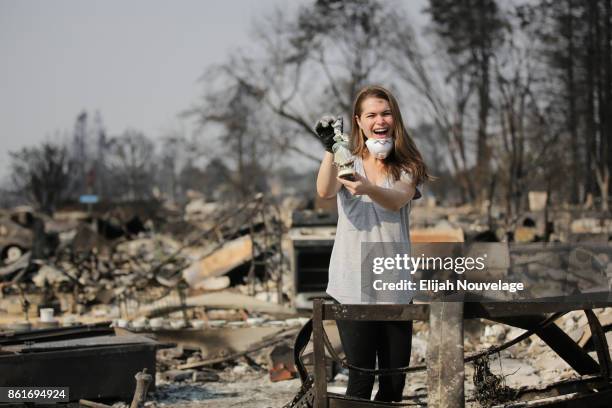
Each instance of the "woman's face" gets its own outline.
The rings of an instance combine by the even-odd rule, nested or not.
[[[373,138],[382,138],[392,137],[393,124],[394,122],[389,103],[384,99],[373,97],[367,97],[361,104],[361,115],[356,118],[358,125],[368,139]]]

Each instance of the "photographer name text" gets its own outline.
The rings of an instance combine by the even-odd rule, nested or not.
[[[372,284],[374,290],[379,291],[426,291],[431,292],[462,291],[503,291],[513,293],[524,290],[524,284],[520,282],[506,282],[499,280],[496,282],[470,282],[466,280],[455,280],[457,281],[430,279],[428,280],[421,280],[417,283],[409,280],[401,280],[397,282],[386,282],[382,280],[375,280]]]

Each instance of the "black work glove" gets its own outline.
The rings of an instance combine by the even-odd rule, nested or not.
[[[326,151],[333,153],[332,148],[335,142],[333,139],[334,135],[334,129],[332,125],[336,120],[336,118],[329,116],[324,116],[316,123],[315,127],[315,131],[318,137],[324,145]]]

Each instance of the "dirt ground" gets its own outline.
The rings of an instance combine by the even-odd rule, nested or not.
[[[267,372],[248,371],[238,370],[235,366],[220,373],[220,381],[204,383],[158,381],[156,391],[149,396],[146,406],[151,408],[162,407],[184,408],[225,407],[258,408],[279,408],[290,401],[300,387],[299,379],[272,383]],[[503,372],[506,376],[506,385],[517,389],[522,386],[539,386],[561,380],[576,377],[572,370],[567,367],[565,363],[546,353],[545,357],[549,362],[551,368],[539,370],[535,367],[536,363],[523,361],[514,358],[508,353],[502,353],[501,365],[498,359],[491,359],[491,371],[496,374]],[[426,373],[422,371],[408,374],[404,391],[406,402],[422,407],[426,406]],[[474,386],[472,381],[473,365],[467,363],[465,387],[468,408],[481,406],[473,399]],[[344,394],[347,382],[346,372],[344,371],[337,375],[335,381],[328,383],[328,391]],[[115,408],[126,408],[127,404],[117,403]],[[377,391],[376,385],[373,394]]]
[[[300,387],[299,379],[276,382],[271,382],[266,366],[249,365],[243,360],[237,360],[215,370],[219,378],[215,381],[195,381],[191,379],[170,381],[164,378],[162,372],[157,371],[155,392],[149,394],[146,404],[148,408],[167,407],[186,408],[213,407],[279,408],[291,400]],[[520,387],[542,388],[546,385],[578,377],[576,373],[545,344],[535,335],[512,347],[489,357],[489,365],[492,373],[501,376],[507,387],[517,391]],[[465,340],[466,353],[484,349],[519,335],[523,330],[495,325],[475,330],[468,325]],[[408,374],[404,391],[405,402],[411,403],[415,406],[426,406],[427,390],[427,379],[425,370]],[[427,331],[424,325],[418,327],[413,337],[411,365],[419,365],[424,364],[427,344]],[[572,312],[558,323],[573,337],[578,337],[585,323],[583,315],[579,312]],[[480,407],[475,398],[475,387],[473,382],[474,364],[469,362],[465,366],[465,391],[467,407]],[[343,369],[328,386],[328,391],[344,395],[347,383],[347,371]],[[610,309],[598,310],[601,319],[610,313]],[[262,350],[255,360],[263,361],[266,351]],[[115,408],[124,408],[129,405],[121,402],[113,404]],[[612,332],[608,332],[608,343],[612,345]],[[79,404],[66,404],[65,407],[76,408]],[[158,361],[163,360],[162,354],[158,351]],[[596,360],[597,356],[594,351],[589,354]],[[373,395],[378,391],[375,385]]]
[[[184,408],[211,407],[279,408],[290,401],[300,387],[299,379],[271,383],[267,371],[257,371],[245,365],[236,365],[219,372],[220,380],[215,382],[195,383],[190,381],[180,382],[167,382],[158,378],[156,391],[149,396],[146,406],[151,408],[162,407]],[[516,389],[523,387],[542,387],[547,384],[578,377],[572,369],[552,352],[536,340],[522,351],[504,351],[490,358],[490,367],[493,374],[503,375],[507,386]],[[425,370],[408,374],[404,391],[405,402],[410,403],[418,407],[425,407],[427,402],[427,379]],[[474,396],[474,385],[472,379],[474,365],[469,362],[466,366],[465,377],[466,407],[480,407]],[[328,391],[344,394],[348,379],[346,370],[342,370],[332,382],[328,383]],[[418,347],[412,357],[421,360]],[[127,404],[117,403],[115,408],[126,408]],[[378,391],[376,384],[372,395]]]

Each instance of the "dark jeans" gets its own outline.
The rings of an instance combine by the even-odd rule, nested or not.
[[[358,367],[374,369],[378,357],[378,368],[393,368],[408,366],[410,360],[412,333],[412,321],[359,321],[337,320],[337,324],[343,348],[349,363]],[[405,380],[405,374],[396,374],[379,376],[379,389],[374,400],[383,402],[401,401]],[[349,370],[349,377],[346,395],[370,400],[374,382],[374,375],[363,373],[353,370]]]

